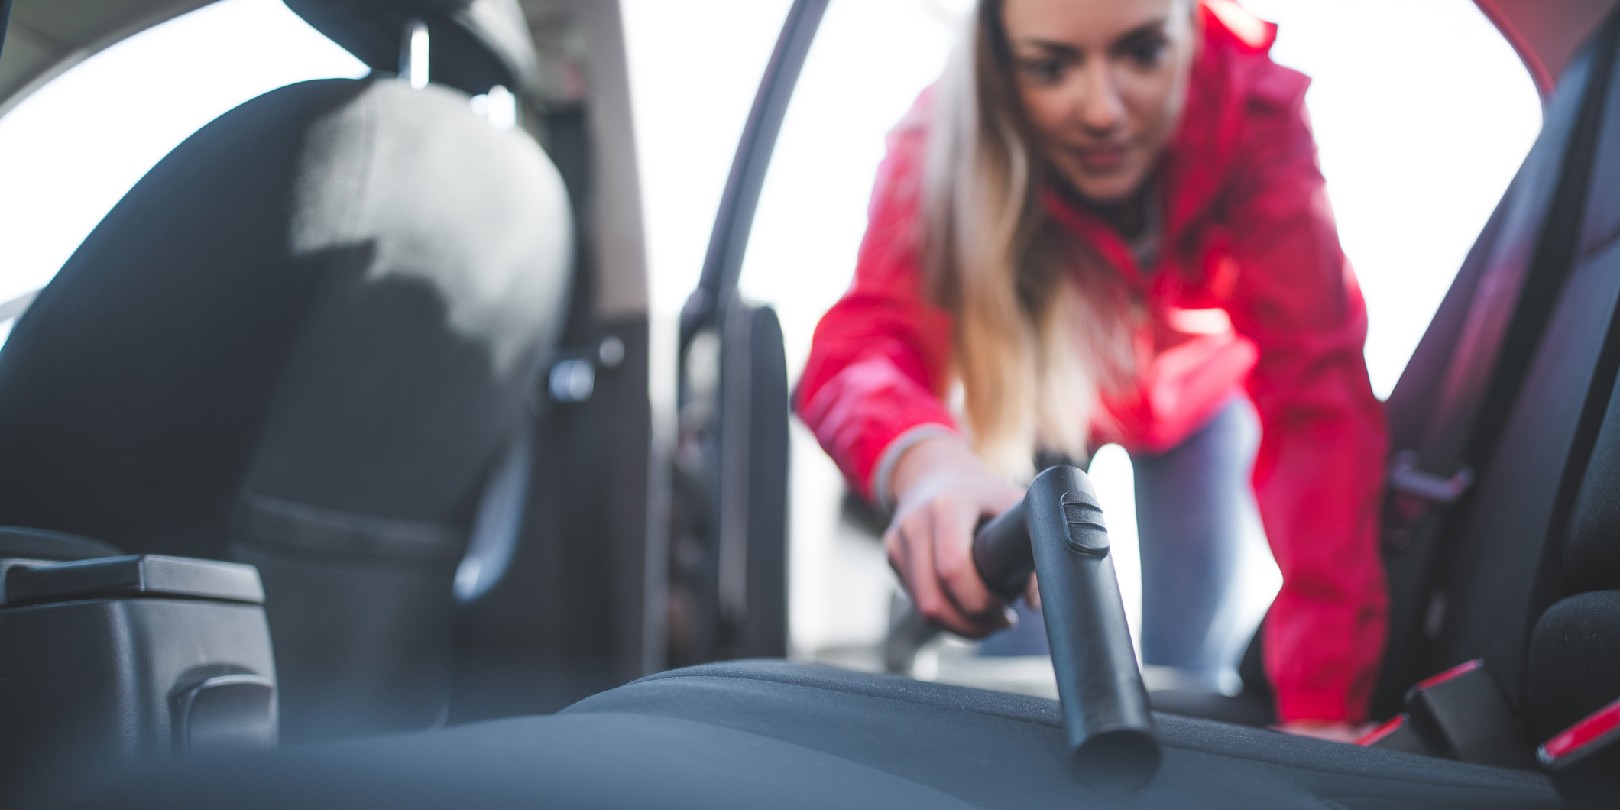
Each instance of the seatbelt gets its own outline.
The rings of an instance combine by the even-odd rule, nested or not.
[[[1390,600],[1388,651],[1405,656],[1420,636],[1432,639],[1444,624],[1444,602],[1435,589],[1434,565],[1444,541],[1443,519],[1449,508],[1467,493],[1479,466],[1487,463],[1525,377],[1552,310],[1572,265],[1590,181],[1590,169],[1614,59],[1620,14],[1612,14],[1596,40],[1588,80],[1562,162],[1554,195],[1530,261],[1488,265],[1479,281],[1440,392],[1428,417],[1422,446],[1395,452],[1389,474],[1384,541]],[[1424,665],[1408,656],[1402,669],[1386,667],[1375,695],[1375,711],[1396,699],[1415,678],[1409,668]],[[1537,284],[1525,286],[1533,274]]]

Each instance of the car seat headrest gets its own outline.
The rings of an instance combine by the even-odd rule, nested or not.
[[[523,98],[535,98],[538,90],[538,60],[523,13],[515,0],[285,0],[285,4],[312,26],[376,71],[393,72],[400,67],[402,44],[410,23],[420,21],[429,28],[430,80],[477,96],[500,84]]]

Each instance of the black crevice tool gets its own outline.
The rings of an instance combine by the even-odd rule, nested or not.
[[[987,522],[975,535],[971,552],[976,568],[991,591],[1010,601],[1022,593],[1030,573],[1036,572],[1060,701],[1067,731],[1072,776],[1089,787],[1120,792],[1135,790],[1151,782],[1162,759],[1146,692],[1130,638],[1101,508],[1087,475],[1073,466],[1054,466],[1037,475],[1020,504]]]

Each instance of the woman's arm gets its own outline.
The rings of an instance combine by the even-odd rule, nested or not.
[[[1304,109],[1302,89],[1285,103],[1251,102],[1249,130],[1226,211],[1237,275],[1230,312],[1235,327],[1258,346],[1259,360],[1246,386],[1261,418],[1262,435],[1252,477],[1264,525],[1284,581],[1265,627],[1266,668],[1277,691],[1280,719],[1353,722],[1363,720],[1382,652],[1386,617],[1386,597],[1377,544],[1377,522],[1387,440],[1382,406],[1371,390],[1363,353],[1367,324],[1365,305],[1337,235]]]
[[[923,133],[910,127],[891,137],[890,150],[879,171],[851,288],[821,318],[813,337],[808,361],[795,390],[795,409],[856,490],[873,501],[887,503],[892,493],[873,491],[880,465],[892,471],[893,457],[883,466],[885,453],[905,434],[925,424],[940,433],[957,434],[955,422],[941,398],[948,372],[952,326],[950,316],[927,300],[923,292],[917,235],[918,189]]]

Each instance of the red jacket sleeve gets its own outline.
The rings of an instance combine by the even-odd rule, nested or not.
[[[1367,309],[1338,239],[1303,105],[1303,77],[1282,70],[1270,78],[1301,85],[1252,103],[1224,219],[1231,233],[1230,257],[1237,269],[1230,312],[1235,328],[1255,343],[1260,357],[1246,385],[1261,420],[1262,435],[1252,475],[1261,517],[1284,581],[1265,627],[1266,668],[1276,689],[1282,719],[1363,720],[1384,644],[1386,597],[1377,544],[1378,502],[1388,441],[1382,406],[1371,390],[1363,352],[1367,328]]]
[[[952,325],[948,314],[931,304],[923,295],[917,237],[918,185],[923,133],[913,124],[890,137],[889,152],[880,167],[869,212],[868,227],[859,250],[853,285],[820,321],[814,333],[809,357],[795,393],[795,409],[856,490],[872,500],[873,474],[886,448],[905,431],[923,424],[938,424],[954,430],[954,422],[942,399],[947,382]]]

